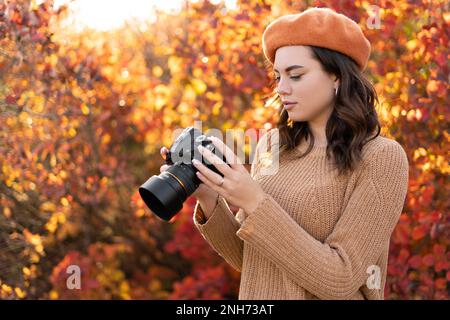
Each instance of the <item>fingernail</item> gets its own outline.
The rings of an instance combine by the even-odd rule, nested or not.
[[[194,165],[197,165],[201,163],[196,159],[193,159],[193,161],[192,161]]]

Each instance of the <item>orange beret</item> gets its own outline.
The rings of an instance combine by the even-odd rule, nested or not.
[[[266,28],[263,34],[262,40],[263,50],[265,56],[273,65],[276,51],[279,47],[294,45],[308,45],[326,48],[342,53],[352,58],[358,65],[361,71],[365,69],[370,53],[371,48],[370,43],[364,35],[358,24],[346,16],[338,13],[328,8],[311,8],[297,14],[288,14],[280,17],[271,22]]]

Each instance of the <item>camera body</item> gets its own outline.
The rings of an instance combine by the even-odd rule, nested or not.
[[[186,127],[174,142],[170,148],[165,160],[166,164],[171,165],[168,169],[157,176],[155,175],[149,178],[139,189],[140,196],[151,211],[163,220],[168,221],[182,209],[184,201],[198,188],[201,182],[196,175],[197,170],[192,163],[192,159],[197,159],[210,169],[222,176],[222,173],[211,163],[202,157],[197,147],[201,145],[226,162],[225,157],[216,149],[210,138],[206,136],[199,130],[193,127]]]
[[[202,157],[197,148],[201,145],[210,151],[221,156],[223,161],[225,161],[224,157],[216,149],[210,138],[205,135],[199,130],[192,127],[186,127],[177,138],[169,149],[169,152],[166,157],[166,164],[171,165],[179,165],[183,164],[192,166],[192,160],[196,159],[200,161],[210,169],[221,175],[222,175],[211,163]],[[199,179],[197,183],[201,183]]]

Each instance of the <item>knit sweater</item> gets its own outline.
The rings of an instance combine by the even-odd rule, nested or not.
[[[253,179],[257,181],[266,194],[253,212],[247,213],[241,209],[234,216],[224,198],[220,197],[207,222],[198,201],[195,206],[193,219],[195,225],[211,247],[234,268],[241,272],[239,299],[384,299],[390,237],[402,211],[408,187],[408,159],[401,145],[393,140],[380,136],[368,142],[362,149],[362,160],[352,172],[344,176],[338,176],[337,171],[326,156],[326,147],[314,146],[311,152],[303,158],[297,156],[308,148],[306,142],[302,143],[294,150],[279,152],[279,167],[275,175],[260,175],[262,160],[260,146],[264,140],[266,146],[269,133],[263,136],[258,143],[250,172]]]

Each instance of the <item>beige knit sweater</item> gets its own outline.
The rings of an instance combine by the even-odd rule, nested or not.
[[[263,140],[267,145],[268,133],[259,140],[250,174],[261,185],[267,196],[249,216],[241,208],[235,216],[229,208],[224,198],[220,198],[209,219],[203,224],[204,216],[198,201],[194,211],[194,223],[208,243],[233,267],[241,272],[239,299],[384,299],[384,294],[390,237],[402,211],[408,186],[408,161],[405,151],[396,141],[379,136],[365,145],[362,152],[363,159],[358,168],[345,177],[338,177],[326,156],[326,147],[314,147],[306,157],[294,159],[296,154],[306,149],[306,141],[293,151],[284,151],[279,154],[279,168],[275,175],[259,175],[261,165],[260,146]]]

